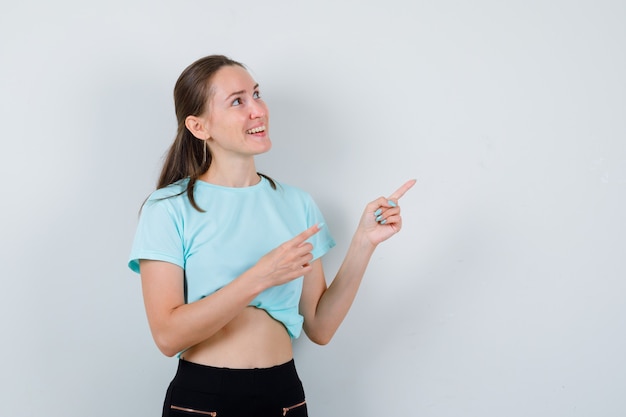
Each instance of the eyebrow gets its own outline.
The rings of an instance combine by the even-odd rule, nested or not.
[[[246,90],[241,90],[232,93],[226,97],[225,101],[228,101],[231,97],[235,96],[240,95],[246,92]],[[257,84],[255,84],[252,90],[257,90],[259,86],[258,82]]]

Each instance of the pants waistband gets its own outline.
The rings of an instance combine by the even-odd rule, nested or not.
[[[241,369],[223,368],[203,365],[180,359],[176,375],[172,381],[175,385],[200,392],[221,393],[236,391],[240,392],[261,393],[266,390],[275,391],[277,387],[284,384],[293,388],[294,381],[300,382],[298,377],[293,359],[283,364],[267,368]]]

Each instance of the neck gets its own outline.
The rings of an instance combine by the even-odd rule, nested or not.
[[[199,179],[212,184],[228,187],[232,187],[236,188],[247,187],[257,184],[260,180],[255,167],[254,159],[240,160],[224,162],[220,163],[217,159],[213,159],[209,168]]]

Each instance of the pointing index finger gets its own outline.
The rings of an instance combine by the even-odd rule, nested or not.
[[[392,194],[389,198],[397,200],[401,198],[407,191],[415,185],[416,181],[416,179],[411,179],[413,180],[410,180],[405,183]]]
[[[310,227],[293,238],[292,241],[295,245],[299,245],[303,243],[309,238],[317,233],[324,227],[324,223],[320,223]]]

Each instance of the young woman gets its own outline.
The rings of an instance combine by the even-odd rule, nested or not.
[[[143,205],[129,264],[130,268],[141,275],[144,301],[150,328],[158,348],[166,355],[179,357],[178,370],[167,391],[162,416],[307,416],[307,410],[303,388],[294,366],[291,341],[303,330],[314,343],[328,344],[350,308],[369,260],[377,245],[399,231],[402,224],[398,200],[415,182],[410,180],[388,198],[380,197],[367,205],[342,264],[330,286],[326,285],[321,258],[335,244],[316,205],[307,193],[256,172],[254,157],[271,149],[268,108],[261,98],[258,85],[242,64],[223,56],[213,55],[198,60],[185,69],[176,83],[174,93],[178,132],[167,156],[157,188]]]

